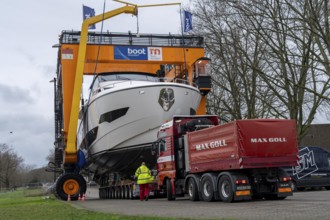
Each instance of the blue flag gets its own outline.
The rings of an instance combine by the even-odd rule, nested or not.
[[[188,31],[192,30],[192,14],[190,12],[186,11],[184,11],[184,32],[188,32]]]
[[[95,11],[94,9],[87,6],[84,6],[83,4],[83,20],[87,19],[91,17],[95,16]],[[93,25],[89,26],[88,30],[89,29],[96,29],[96,27],[94,23]]]

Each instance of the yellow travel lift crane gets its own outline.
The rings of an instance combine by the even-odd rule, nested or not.
[[[83,75],[95,75],[106,72],[119,72],[123,71],[144,72],[153,73],[158,76],[164,75],[168,78],[179,79],[188,79],[190,84],[196,84],[203,96],[196,114],[206,114],[206,94],[210,91],[211,85],[211,80],[208,71],[209,58],[204,57],[203,38],[198,36],[169,35],[123,34],[87,32],[89,26],[123,13],[137,15],[139,7],[149,7],[147,6],[141,6],[125,3],[125,6],[84,20],[80,32],[70,31],[63,31],[59,39],[58,52],[57,75],[55,87],[55,170],[61,170],[62,174],[57,180],[56,185],[56,192],[59,198],[67,200],[70,195],[71,200],[75,200],[86,191],[87,185],[85,180],[80,173],[82,168],[76,165],[80,163],[77,141],[77,130],[83,79]],[[162,47],[162,58],[158,60],[119,60],[114,58],[114,48],[119,45]],[[150,5],[153,6],[163,6],[161,5]]]

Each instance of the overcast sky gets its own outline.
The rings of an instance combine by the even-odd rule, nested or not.
[[[57,50],[51,46],[58,43],[58,36],[62,30],[80,30],[82,21],[82,4],[94,8],[97,14],[102,13],[104,0],[56,0],[51,1],[39,0],[20,0],[16,1],[8,0],[2,0],[0,18],[2,22],[0,38],[0,101],[1,105],[0,112],[0,143],[5,143],[13,147],[17,154],[21,156],[26,164],[40,167],[47,164],[46,158],[53,146],[54,138],[53,84],[48,82],[55,77],[57,57]],[[180,34],[180,27],[179,6],[168,6],[164,7],[143,8],[139,9],[139,29],[141,33],[168,34],[166,33]],[[104,31],[119,32],[137,32],[137,18],[129,14],[122,14],[104,23]],[[175,2],[181,2],[186,7],[190,0],[130,0],[130,2],[140,5]],[[119,3],[106,0],[106,12],[124,5]],[[322,123],[329,122],[319,118],[313,123]],[[101,25],[97,23],[97,31],[101,30]],[[89,87],[85,83],[84,87]]]
[[[47,164],[46,158],[53,146],[54,140],[54,111],[53,84],[48,82],[55,77],[57,57],[57,50],[51,47],[58,42],[58,36],[62,30],[80,30],[82,22],[82,4],[94,8],[97,14],[102,13],[104,0],[56,0],[51,1],[39,0],[20,0],[16,1],[8,0],[2,0],[1,7],[0,20],[2,21],[0,39],[0,101],[1,105],[0,112],[0,143],[5,143],[13,147],[16,153],[24,159],[24,163],[40,167]],[[169,34],[180,34],[180,25],[179,6],[167,6],[163,7],[143,8],[139,9],[139,33]],[[122,14],[104,23],[104,31],[119,32],[137,32],[137,18],[129,14]],[[189,0],[129,0],[129,2],[140,5],[176,2],[189,3]],[[106,0],[106,11],[124,6],[123,4]],[[96,31],[101,31],[101,25],[97,23]]]

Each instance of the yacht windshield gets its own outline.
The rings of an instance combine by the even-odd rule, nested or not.
[[[135,74],[119,73],[121,74],[116,73],[118,74],[100,75],[98,76],[99,82],[111,81],[122,80],[132,80],[143,81],[147,81],[158,82],[159,80],[159,78],[155,76],[146,75],[142,74]]]

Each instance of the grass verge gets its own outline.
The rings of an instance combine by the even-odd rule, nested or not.
[[[0,219],[13,220],[45,220],[49,219],[54,220],[59,220],[76,219],[83,220],[87,219],[108,220],[125,220],[123,219],[132,220],[152,220],[157,219],[161,220],[172,219],[174,218],[147,217],[143,216],[126,216],[101,213],[80,209],[79,210],[71,206],[57,200],[52,196],[41,196],[37,191],[33,192],[26,192],[26,190],[17,190],[12,192],[0,193]]]

